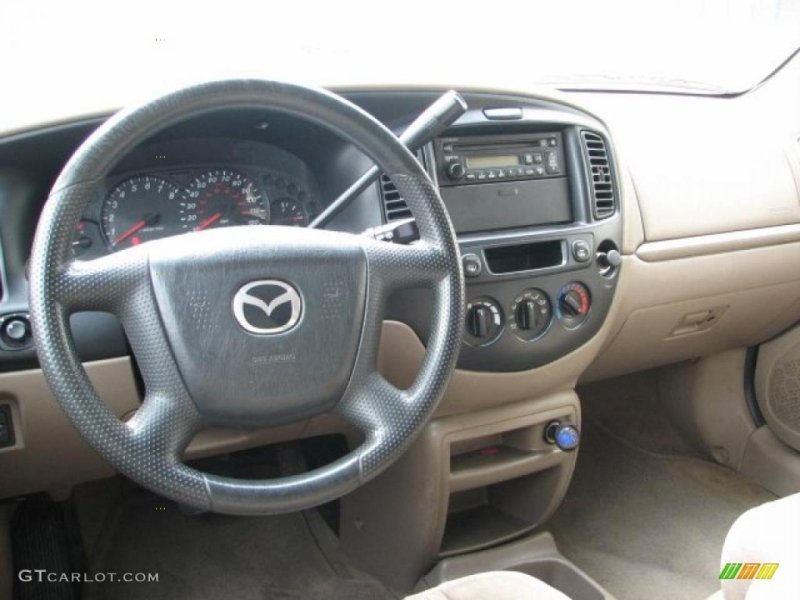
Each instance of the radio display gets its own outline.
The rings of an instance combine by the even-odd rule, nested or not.
[[[519,155],[474,155],[465,157],[467,169],[477,169],[497,167],[508,167],[520,165]]]

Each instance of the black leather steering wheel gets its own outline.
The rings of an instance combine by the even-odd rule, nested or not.
[[[30,312],[41,365],[56,398],[81,435],[120,472],[153,491],[197,509],[234,514],[270,514],[304,509],[339,497],[371,479],[397,459],[432,415],[456,364],[463,319],[463,278],[454,231],[437,189],[415,158],[387,128],[362,110],[335,94],[292,84],[255,80],[228,80],[188,87],[113,116],[82,144],[60,174],[42,212],[30,260]],[[269,226],[221,228],[150,242],[89,261],[73,261],[70,247],[73,231],[99,182],[126,153],[155,133],[186,118],[221,109],[244,107],[276,110],[314,121],[351,141],[390,175],[416,216],[421,240],[407,247],[337,232]],[[339,460],[304,474],[266,480],[233,479],[200,472],[182,463],[182,454],[195,433],[205,426],[256,427],[287,423],[325,412],[338,413],[364,433],[364,443]],[[98,397],[75,351],[68,324],[70,313],[83,310],[104,310],[119,316],[144,379],[146,397],[129,421],[119,420]],[[409,286],[429,287],[435,300],[426,356],[414,383],[406,391],[394,387],[377,372],[377,355],[385,302],[392,290]]]

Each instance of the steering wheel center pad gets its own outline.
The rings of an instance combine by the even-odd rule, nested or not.
[[[247,427],[280,424],[301,419],[332,409],[344,393],[354,365],[362,328],[367,280],[367,260],[357,236],[309,229],[246,226],[205,231],[161,240],[150,248],[150,268],[152,285],[170,346],[186,386],[201,415],[214,425]]]

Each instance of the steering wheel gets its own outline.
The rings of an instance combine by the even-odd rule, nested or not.
[[[152,491],[197,509],[232,514],[272,514],[305,509],[342,496],[376,476],[400,456],[432,415],[454,369],[460,342],[464,307],[463,278],[454,231],[438,191],[419,163],[393,133],[364,111],[333,93],[291,84],[258,80],[227,80],[188,87],[113,116],[80,146],[59,175],[44,207],[34,241],[30,263],[30,313],[41,366],[54,395],[80,435],[119,471]],[[150,242],[89,261],[73,261],[70,241],[83,210],[110,169],[135,146],[170,125],[212,111],[242,107],[276,110],[316,122],[353,143],[390,176],[416,216],[421,241],[406,247],[346,233],[272,226],[245,226],[202,231]],[[210,426],[250,428],[283,424],[327,412],[339,414],[363,433],[362,444],[331,464],[301,474],[271,479],[235,479],[202,472],[182,463],[182,454],[196,432]],[[142,404],[128,421],[119,420],[100,399],[77,356],[68,324],[71,312],[103,310],[119,316],[142,375],[145,391]],[[412,286],[430,288],[433,297],[432,324],[426,355],[413,384],[406,391],[394,387],[377,372],[377,352],[386,300],[393,290]]]

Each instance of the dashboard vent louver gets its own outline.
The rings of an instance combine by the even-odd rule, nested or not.
[[[411,217],[411,212],[405,200],[400,193],[396,186],[387,175],[382,174],[380,178],[380,190],[382,198],[386,220],[388,222],[394,221]]]
[[[384,210],[386,223],[409,218],[413,216],[405,200],[390,177],[382,173],[380,177],[380,192]],[[424,150],[420,149],[415,154],[417,159],[423,167],[427,169],[427,163]]]
[[[612,216],[616,209],[616,199],[610,159],[604,138],[597,134],[587,131],[581,132],[584,151],[590,171],[591,190],[594,218],[603,219]]]

